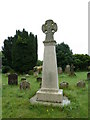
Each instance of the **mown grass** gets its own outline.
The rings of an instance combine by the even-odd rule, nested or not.
[[[2,117],[2,80],[1,69],[0,72],[0,120]]]
[[[35,77],[33,76],[26,77],[28,78],[26,79],[30,82],[31,88],[30,90],[21,90],[19,89],[19,85],[17,86],[12,86],[8,85],[8,80],[7,76],[3,74],[2,77],[2,88],[3,86],[2,93],[2,117],[5,118],[69,118],[67,117],[74,118],[87,118],[88,116],[88,81],[86,81],[86,78],[87,72],[76,72],[76,76],[73,77],[69,76],[66,74],[59,75],[59,83],[63,81],[67,81],[69,83],[69,87],[64,89],[63,88],[64,95],[68,97],[69,98],[71,102],[70,105],[61,107],[46,106],[40,105],[31,105],[31,103],[29,101],[32,96],[35,95],[36,92],[40,87],[39,83],[37,82]],[[84,88],[78,88],[77,89],[76,84],[79,80],[84,80],[86,83],[86,87]],[[23,75],[19,75],[18,79],[20,84],[20,80],[22,76]]]

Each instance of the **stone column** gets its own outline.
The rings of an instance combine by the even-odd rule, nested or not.
[[[42,30],[46,35],[45,41],[43,42],[44,44],[44,52],[43,65],[42,80],[42,86],[40,90],[38,91],[37,92],[37,101],[41,101],[56,102],[62,102],[63,98],[63,90],[59,90],[58,81],[57,63],[56,56],[56,52],[55,48],[56,42],[54,39],[53,34],[57,31],[57,27],[56,23],[55,23],[51,20],[47,20],[43,26],[42,24]]]

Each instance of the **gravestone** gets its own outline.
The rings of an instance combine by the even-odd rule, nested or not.
[[[34,73],[34,77],[38,77],[38,71],[37,71],[35,72]]]
[[[60,88],[67,88],[69,84],[67,83],[69,82],[61,82],[60,84]]]
[[[87,80],[90,80],[90,72],[88,72],[87,75]]]
[[[21,78],[20,89],[25,89],[23,90],[27,89],[30,89],[30,83],[25,79],[27,78],[23,77]]]
[[[66,65],[65,72],[68,74],[70,74],[70,65]]]
[[[58,67],[58,74],[62,74],[63,70],[62,72],[62,67]]]
[[[74,71],[75,66],[72,64],[71,65],[70,70],[70,74],[71,76],[75,75],[76,76],[75,72]]]
[[[63,101],[63,90],[61,89],[59,89],[58,82],[58,77],[57,66],[56,53],[55,49],[56,41],[55,41],[53,36],[54,34],[57,30],[57,24],[52,21],[54,20],[47,20],[43,26],[42,24],[42,30],[46,35],[45,41],[43,42],[44,44],[44,53],[43,64],[42,79],[42,83],[41,88],[38,92],[37,90],[36,97],[37,95],[36,99],[37,101],[50,102],[59,103]]]
[[[24,80],[20,83],[20,89],[25,89],[23,90],[30,89],[30,83],[28,81]]]
[[[77,87],[81,87],[79,88],[85,87],[85,82],[81,80],[82,81],[77,82]]]
[[[18,85],[18,75],[15,73],[11,74],[9,74],[8,77],[8,84],[11,85]]]

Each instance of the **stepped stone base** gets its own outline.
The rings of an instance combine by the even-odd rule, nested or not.
[[[61,89],[57,91],[53,92],[55,91],[42,91],[41,88],[38,92],[37,90],[36,96],[37,94],[36,100],[39,101],[52,102],[57,103],[61,103],[63,100],[63,90]]]
[[[63,97],[63,101],[61,103],[51,102],[39,101],[37,101],[37,95],[33,96],[30,100],[30,103],[33,105],[38,104],[42,105],[47,106],[51,105],[55,107],[56,106],[64,106],[65,104],[65,106],[70,104],[70,100],[68,100],[68,98],[64,96]]]

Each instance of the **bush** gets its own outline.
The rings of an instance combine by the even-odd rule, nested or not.
[[[29,70],[28,74],[31,75],[33,75],[33,70]]]
[[[37,66],[42,66],[43,65],[43,61],[39,60],[37,62]]]
[[[6,73],[10,71],[12,69],[8,66],[3,66],[2,69],[2,73]]]

